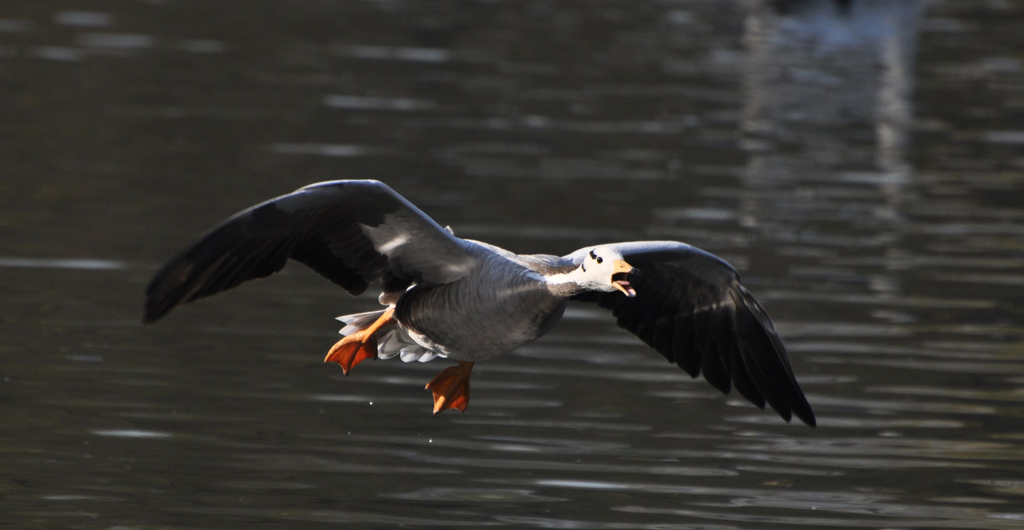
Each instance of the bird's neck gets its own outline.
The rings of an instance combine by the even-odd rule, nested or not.
[[[571,267],[564,270],[556,270],[544,275],[544,282],[549,291],[558,296],[565,298],[569,298],[587,290],[580,282],[579,273],[579,269],[575,267]]]

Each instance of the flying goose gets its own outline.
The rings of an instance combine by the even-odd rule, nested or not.
[[[304,264],[355,296],[379,284],[382,310],[340,317],[343,338],[330,349],[324,362],[337,362],[346,374],[363,359],[399,357],[406,362],[446,357],[458,363],[441,371],[426,387],[433,393],[435,415],[450,408],[464,411],[469,401],[469,379],[473,364],[512,351],[542,336],[559,321],[569,300],[591,303],[610,310],[620,325],[695,378],[702,373],[710,384],[726,394],[732,388],[761,409],[766,403],[788,422],[793,414],[812,427],[817,421],[793,374],[788,355],[766,312],[741,283],[737,271],[725,261],[694,246],[672,241],[637,241],[585,247],[567,255],[519,255],[486,243],[458,238],[382,182],[370,180],[341,180],[313,184],[245,210],[222,222],[170,260],[154,277],[146,289],[145,323],[153,322],[179,306],[279,272],[291,258]]]

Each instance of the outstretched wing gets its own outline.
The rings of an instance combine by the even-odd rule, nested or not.
[[[788,422],[793,414],[809,425],[816,425],[815,416],[794,376],[788,355],[767,313],[740,282],[739,275],[731,265],[716,256],[686,244],[667,241],[647,241],[607,245],[621,253],[626,261],[640,271],[629,279],[637,294],[633,299],[616,292],[589,292],[578,295],[573,299],[594,303],[611,310],[619,326],[629,331],[694,377],[702,373],[707,381],[724,393],[729,393],[731,386],[752,403],[763,409],[766,402]],[[564,257],[576,264],[582,263],[591,246]]]
[[[408,201],[381,182],[369,180],[320,182],[252,207],[233,216],[212,229],[198,241],[175,256],[154,276],[147,289],[144,322],[155,321],[177,306],[233,288],[245,281],[265,277],[281,270],[289,258],[301,262],[354,295],[361,294],[369,284],[382,279],[392,287],[406,285],[413,281],[430,284],[443,284],[462,278],[475,266],[476,260],[467,250],[468,244],[444,229]]]

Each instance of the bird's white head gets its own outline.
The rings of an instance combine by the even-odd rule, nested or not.
[[[590,250],[579,267],[570,274],[571,280],[587,290],[605,292],[620,291],[631,298],[636,296],[636,292],[627,279],[627,275],[637,273],[636,269],[626,262],[621,254],[612,247],[604,246],[597,246]]]

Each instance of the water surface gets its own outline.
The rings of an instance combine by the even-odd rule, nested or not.
[[[314,528],[473,527],[626,529],[925,528],[1012,529],[1024,524],[1024,362],[1022,316],[1024,248],[1024,6],[1017,2],[888,1],[820,2],[259,2],[237,4],[192,2],[7,2],[0,6],[0,167],[0,522],[15,528]],[[458,234],[523,252],[567,253],[586,244],[633,239],[678,239],[730,259],[774,318],[819,421],[818,429],[786,422],[679,372],[592,307],[572,307],[560,327],[526,349],[476,367],[470,410],[433,417],[426,383],[444,363],[364,362],[348,377],[320,360],[337,336],[335,316],[374,308],[373,296],[353,299],[301,266],[173,313],[153,327],[140,325],[143,288],[157,266],[211,225],[241,208],[315,181],[339,178],[382,179]]]

